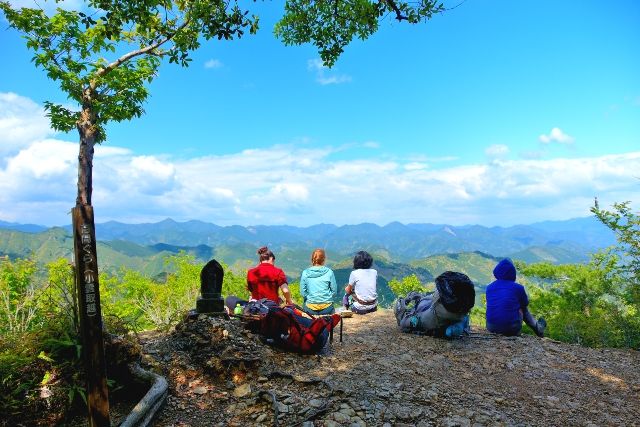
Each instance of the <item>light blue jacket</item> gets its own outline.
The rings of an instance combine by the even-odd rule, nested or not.
[[[332,270],[325,266],[313,266],[303,270],[300,281],[300,293],[306,303],[314,304],[325,303],[332,303],[337,293],[337,286],[334,274]]]

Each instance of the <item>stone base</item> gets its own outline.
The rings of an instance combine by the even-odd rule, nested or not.
[[[196,302],[196,311],[199,313],[225,314],[224,305],[224,299],[220,298],[210,298],[206,299],[201,297],[199,297]]]

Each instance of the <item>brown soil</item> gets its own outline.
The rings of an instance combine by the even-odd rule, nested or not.
[[[453,341],[399,333],[392,311],[382,310],[371,314],[345,319],[343,342],[339,344],[337,332],[329,356],[300,356],[264,346],[257,337],[243,330],[239,321],[203,316],[180,324],[175,332],[166,336],[146,336],[143,343],[147,367],[164,374],[170,382],[170,395],[156,422],[156,426],[226,426],[273,425],[294,426],[381,425],[456,426],[511,425],[553,426],[640,425],[640,353],[632,350],[591,349],[530,336],[506,338],[479,331],[467,337]]]

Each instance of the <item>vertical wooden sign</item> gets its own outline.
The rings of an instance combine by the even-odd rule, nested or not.
[[[74,236],[74,252],[76,267],[76,277],[78,305],[87,383],[87,395],[89,427],[110,427],[108,391],[106,377],[106,371],[102,330],[103,326],[101,313],[95,231],[93,210],[92,206],[83,206],[79,205],[72,209]]]

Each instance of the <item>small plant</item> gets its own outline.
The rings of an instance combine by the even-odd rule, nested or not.
[[[405,277],[400,280],[393,278],[388,284],[392,291],[396,296],[406,296],[409,292],[413,291],[420,292],[428,292],[432,288],[423,285],[415,274]]]

